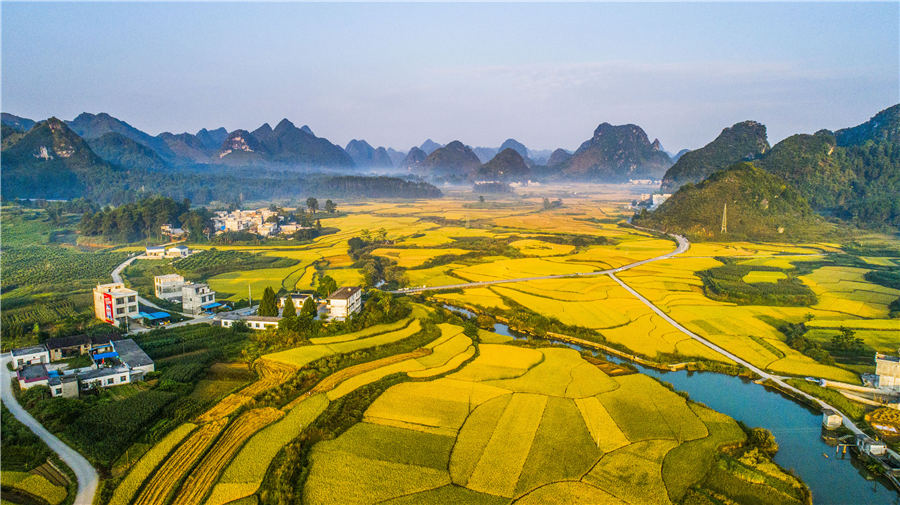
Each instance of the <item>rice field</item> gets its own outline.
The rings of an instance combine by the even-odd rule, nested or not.
[[[399,341],[411,336],[421,330],[421,323],[417,319],[411,321],[403,328],[353,339],[332,343],[302,346],[266,355],[262,359],[266,361],[275,362],[294,367],[299,368],[317,359],[334,354],[344,353]],[[375,327],[363,331],[375,331]]]
[[[442,498],[470,503],[564,503],[559,497],[580,496],[587,503],[665,503],[705,477],[706,471],[679,471],[695,463],[706,469],[720,445],[742,441],[743,433],[731,419],[690,403],[645,375],[608,376],[570,349],[531,349],[482,343],[481,355],[456,373],[434,381],[401,383],[388,389],[366,411],[362,422],[337,438],[314,446],[303,498],[305,503],[370,503],[374,499],[388,503],[436,503]],[[563,495],[548,495],[546,489],[560,489]]]
[[[782,279],[786,279],[787,275],[783,272],[773,271],[759,271],[755,270],[746,274],[742,279],[743,282],[750,283],[776,283]]]
[[[687,401],[647,376],[635,374],[610,377],[569,349],[534,349],[482,343],[479,356],[454,374],[429,382],[405,382],[387,389],[364,413],[363,421],[337,438],[314,445],[303,498],[308,504],[367,503],[569,503],[569,498],[599,504],[650,503],[670,504],[669,497],[680,497],[689,486],[702,481],[718,447],[743,440],[743,433],[733,420]],[[701,471],[681,470],[699,461]]]

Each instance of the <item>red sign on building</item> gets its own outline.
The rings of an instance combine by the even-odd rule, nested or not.
[[[113,299],[110,293],[103,293],[104,301],[104,305],[105,311],[106,321],[110,323],[115,323],[113,307]]]

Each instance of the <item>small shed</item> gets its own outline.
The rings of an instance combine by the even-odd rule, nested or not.
[[[843,423],[843,417],[838,413],[831,409],[827,409],[823,411],[823,418],[822,423],[825,428],[831,430],[839,428]]]
[[[876,457],[883,456],[887,453],[887,447],[885,442],[874,439],[866,435],[857,435],[857,447],[860,452]]]

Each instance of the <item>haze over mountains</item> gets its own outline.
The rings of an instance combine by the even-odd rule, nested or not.
[[[98,196],[92,180],[103,179],[123,195],[164,185],[177,185],[184,173],[201,174],[221,173],[233,178],[230,192],[242,197],[236,181],[260,173],[310,178],[311,174],[396,175],[413,184],[471,184],[475,182],[626,182],[631,179],[662,179],[662,192],[673,192],[686,185],[698,183],[745,160],[792,185],[817,212],[865,224],[881,222],[900,227],[899,177],[900,105],[881,111],[869,121],[851,128],[790,136],[774,146],[769,146],[765,124],[745,120],[726,128],[705,147],[670,156],[657,139],[652,140],[641,127],[633,124],[615,125],[604,122],[575,150],[533,151],[514,139],[507,139],[498,147],[471,147],[458,138],[444,145],[430,139],[404,153],[384,146],[374,147],[364,139],[352,139],[344,148],[314,134],[309,126],[298,127],[285,118],[273,128],[267,123],[251,130],[202,129],[195,133],[150,135],[111,115],[83,113],[70,121],[52,119],[40,122],[3,113],[3,196],[68,198],[84,195]],[[195,182],[197,190],[178,189],[200,199],[216,199],[215,191]],[[747,176],[727,180],[747,181]]]

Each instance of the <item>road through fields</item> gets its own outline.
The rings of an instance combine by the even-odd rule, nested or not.
[[[98,484],[98,474],[88,461],[80,454],[52,434],[28,413],[18,402],[12,392],[11,382],[13,379],[12,374],[6,367],[12,356],[7,352],[0,360],[2,379],[0,386],[0,397],[3,403],[17,420],[21,422],[40,438],[72,469],[76,476],[78,489],[73,505],[92,505]]]

